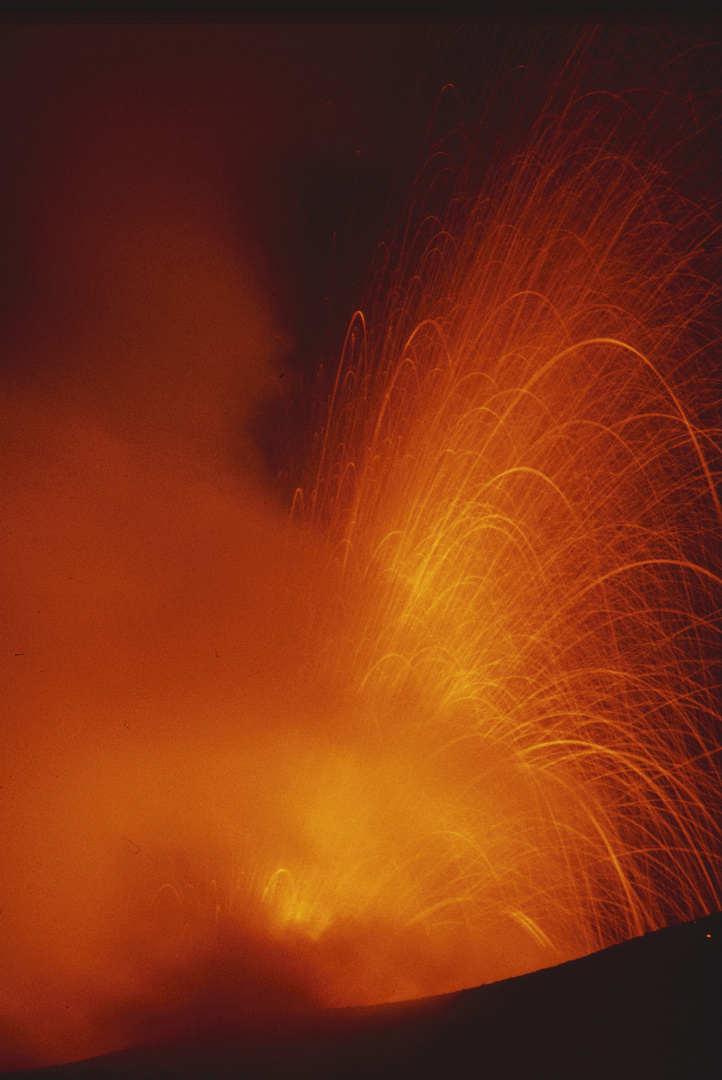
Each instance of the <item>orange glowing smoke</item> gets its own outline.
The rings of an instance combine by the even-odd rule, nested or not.
[[[403,230],[382,259],[363,314],[354,317],[296,496],[290,523],[263,484],[252,446],[235,444],[234,421],[260,398],[275,328],[218,200],[208,202],[143,171],[157,135],[145,133],[137,167],[118,153],[94,167],[116,198],[75,202],[47,243],[62,289],[46,326],[34,327],[23,349],[53,359],[15,382],[4,425],[10,602],[6,806],[3,996],[7,1062],[58,1062],[181,1031],[253,1023],[260,1012],[310,1002],[353,1005],[447,991],[532,970],[719,907],[719,719],[714,667],[718,610],[715,390],[707,375],[718,340],[709,253],[717,225],[705,200],[684,198],[673,178],[675,137],[697,132],[667,68],[664,93],[608,93],[591,31],[578,42],[518,138],[481,125],[476,150],[453,162],[454,131],[421,171]]]

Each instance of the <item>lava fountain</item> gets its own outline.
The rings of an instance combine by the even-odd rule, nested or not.
[[[323,402],[307,481],[297,489],[295,513],[311,532],[324,535],[327,571],[336,581],[337,609],[318,618],[316,650],[338,679],[347,677],[354,694],[348,742],[306,822],[317,844],[317,862],[282,869],[267,897],[281,922],[303,928],[321,943],[348,925],[375,929],[328,998],[338,1003],[431,993],[521,973],[719,908],[719,720],[716,696],[718,443],[709,373],[719,341],[712,310],[716,291],[707,253],[719,228],[710,207],[685,199],[675,186],[671,159],[693,135],[670,103],[674,64],[665,71],[665,89],[623,92],[599,83],[596,31],[581,36],[540,95],[539,109],[515,147],[487,149],[483,126],[461,166],[454,161],[459,128],[429,148],[402,230],[382,252],[367,303],[352,320],[334,382]],[[495,92],[515,96],[528,71]]]
[[[535,970],[719,908],[719,737],[718,392],[710,373],[718,347],[715,205],[689,165],[708,132],[711,96],[690,91],[687,73],[703,69],[710,47],[669,59],[663,35],[631,41],[591,27],[550,52],[544,35],[520,57],[505,53],[486,86],[479,122],[433,130],[400,229],[379,249],[370,284],[331,374],[319,372],[306,450],[285,465],[290,511],[284,519],[252,456],[240,481],[218,463],[228,451],[235,341],[250,357],[243,400],[257,400],[273,326],[226,237],[231,221],[175,184],[173,198],[120,148],[100,170],[117,197],[110,217],[82,197],[52,253],[77,245],[72,284],[61,296],[64,361],[44,370],[43,392],[25,378],[5,435],[15,480],[10,485],[15,659],[36,665],[9,684],[15,716],[5,735],[14,765],[7,864],[16,884],[6,901],[9,980],[3,1014],[10,1063],[54,1063],[195,1029],[233,1031],[283,1007],[376,1003],[446,992]],[[103,334],[110,358],[98,374],[90,356]],[[439,115],[458,95],[448,85],[439,97]],[[649,77],[628,79],[641,55]],[[142,152],[152,157],[157,137],[150,128]],[[41,423],[42,446],[27,441]]]

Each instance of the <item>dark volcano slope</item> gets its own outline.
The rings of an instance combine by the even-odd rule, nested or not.
[[[25,1080],[232,1080],[344,1080],[348,1078],[475,1078],[479,1080],[545,1079],[552,1080],[718,1080],[722,1074],[720,1023],[722,1018],[721,915],[717,914],[690,923],[658,931],[573,962],[518,978],[441,997],[397,1005],[307,1013],[275,1018],[250,1036],[227,1033],[204,1043],[147,1046],[73,1064],[12,1074]]]

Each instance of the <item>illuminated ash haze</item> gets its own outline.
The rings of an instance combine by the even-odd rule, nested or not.
[[[52,1065],[179,1033],[237,1030],[276,1010],[306,1005],[365,1004],[440,993],[537,969],[719,908],[718,497],[717,275],[715,46],[683,31],[507,30],[463,34],[412,27],[113,26],[9,28],[3,48],[3,509],[2,934],[0,1066]]]
[[[264,888],[283,859],[305,843],[296,813],[305,753],[322,762],[327,731],[336,720],[331,687],[315,687],[304,645],[306,595],[324,592],[322,567],[298,548],[249,427],[260,404],[278,394],[293,348],[299,230],[306,178],[317,154],[379,153],[373,117],[342,69],[351,54],[362,71],[397,52],[395,35],[377,47],[370,32],[315,29],[97,26],[4,28],[4,185],[3,534],[3,953],[1,1044],[8,1063],[61,1062],[176,1029],[188,999],[203,998],[197,1018],[219,1012],[213,984],[222,981],[228,1010],[240,1012],[318,995],[301,959],[253,941],[269,934],[258,909]],[[227,905],[241,889],[240,916],[220,945],[215,939],[213,889]],[[342,113],[351,130],[345,136],[326,101]]]

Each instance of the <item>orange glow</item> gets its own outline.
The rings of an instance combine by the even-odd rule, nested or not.
[[[415,970],[418,994],[525,972],[719,907],[719,716],[715,685],[718,629],[719,427],[711,418],[716,389],[707,376],[718,339],[703,254],[718,226],[711,212],[682,198],[654,139],[673,144],[677,129],[668,100],[650,94],[629,131],[629,99],[596,87],[589,65],[590,32],[567,61],[563,86],[551,82],[537,122],[512,154],[478,176],[473,161],[453,166],[454,136],[432,147],[396,246],[385,251],[366,305],[351,324],[307,483],[296,492],[298,518],[326,536],[326,571],[335,577],[340,616],[318,626],[321,653],[335,677],[347,676],[356,691],[349,754],[374,794],[348,781],[325,786],[323,814],[309,824],[322,850],[318,865],[344,868],[319,894],[316,869],[290,870],[295,919],[317,935],[321,894],[359,922],[394,924],[393,934],[377,933],[400,952],[374,992],[392,998],[399,972]],[[398,926],[420,930],[444,952],[463,941],[447,972],[408,963]],[[362,863],[335,852],[339,817],[354,818],[347,849],[364,854]],[[360,983],[356,971],[329,998],[357,1001]],[[436,211],[437,191],[452,172],[456,185],[446,210]],[[389,814],[356,839],[355,829],[377,813],[376,798]],[[416,944],[417,955],[432,955],[434,947]]]
[[[719,908],[719,707],[716,694],[719,615],[719,427],[710,364],[720,338],[708,255],[717,226],[709,204],[685,197],[659,144],[682,136],[689,116],[670,93],[607,93],[594,86],[594,34],[589,31],[545,91],[536,119],[480,166],[473,151],[452,162],[453,132],[431,149],[398,236],[381,255],[362,310],[352,318],[332,387],[319,378],[316,424],[289,514],[268,486],[250,436],[236,434],[263,398],[280,345],[270,303],[253,277],[255,250],[232,241],[231,213],[207,176],[195,180],[207,198],[190,197],[171,154],[156,183],[153,128],[130,137],[94,157],[94,181],[112,200],[65,195],[45,214],[49,315],[18,334],[2,418],[6,570],[3,876],[2,1066],[63,1062],[178,1033],[251,1028],[261,1014],[307,1004],[367,1004],[441,993],[532,971]],[[454,197],[437,196],[445,175],[454,176]]]

